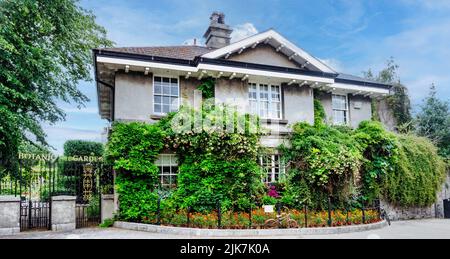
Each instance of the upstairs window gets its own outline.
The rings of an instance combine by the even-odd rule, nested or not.
[[[172,154],[161,154],[156,161],[155,164],[159,169],[159,174],[158,174],[160,181],[161,186],[167,188],[175,188],[177,183],[178,165],[178,161],[176,155]]]
[[[154,76],[154,88],[153,86],[154,91],[154,102],[153,108],[155,114],[165,115],[165,114],[178,111],[179,107],[179,78],[174,78]]]
[[[346,125],[348,122],[348,100],[346,95],[339,95],[333,94],[332,97],[333,120],[333,125]]]
[[[285,171],[286,171],[284,162],[282,160],[281,155],[265,155],[260,157],[260,164],[265,173],[264,176],[263,182],[266,183],[273,183],[277,182],[285,176]]]
[[[249,99],[250,111],[251,113],[259,116],[264,119],[282,119],[281,108],[281,91],[280,86],[276,85],[249,83]]]

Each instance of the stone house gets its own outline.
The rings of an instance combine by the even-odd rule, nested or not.
[[[289,126],[297,122],[314,123],[314,97],[323,103],[328,123],[357,127],[361,121],[372,119],[372,100],[381,98],[389,94],[392,86],[354,76],[339,73],[331,68],[272,29],[263,32],[234,43],[231,42],[232,28],[225,23],[225,15],[216,12],[211,15],[210,24],[204,36],[206,44],[202,46],[132,47],[94,49],[95,75],[98,94],[98,104],[101,117],[111,122],[118,121],[140,121],[153,123],[169,112],[175,111],[182,105],[196,105],[195,100],[198,96],[197,88],[205,78],[212,77],[216,79],[215,92],[216,102],[236,104],[241,111],[259,115],[264,126],[271,129],[274,134],[262,138],[261,142],[263,146],[273,148],[274,152],[261,158],[261,163],[268,171],[266,182],[274,182],[285,172],[280,155],[276,150],[290,132]],[[161,180],[164,185],[169,185],[175,182],[177,167],[176,157],[171,154],[162,154],[157,162],[161,169]],[[389,115],[385,121],[389,125]]]

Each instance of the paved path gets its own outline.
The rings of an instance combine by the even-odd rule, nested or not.
[[[334,239],[344,238],[349,239],[410,239],[418,238],[431,239],[450,239],[450,220],[440,220],[434,219],[432,220],[425,220],[407,221],[393,222],[392,226],[377,230],[363,232],[343,234],[333,235],[313,235],[273,237],[269,236],[257,237],[250,236],[245,238],[257,239],[272,238],[307,239],[317,239],[321,238]],[[177,239],[190,238],[185,236],[162,234],[133,231],[114,228],[105,229],[95,228],[88,229],[79,229],[74,231],[62,233],[52,232],[24,232],[17,235],[5,238],[32,239],[120,239]],[[203,237],[191,237],[199,239]]]

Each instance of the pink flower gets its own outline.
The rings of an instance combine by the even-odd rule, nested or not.
[[[280,196],[276,190],[276,187],[272,185],[271,187],[270,185],[270,189],[268,193],[268,196],[276,198],[279,198]]]

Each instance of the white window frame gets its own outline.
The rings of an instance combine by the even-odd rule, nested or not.
[[[333,121],[333,125],[348,125],[349,123],[349,104],[348,95],[344,94],[340,94],[332,93],[332,103]],[[345,97],[345,109],[336,109],[333,105],[333,100],[336,96],[343,97]],[[344,123],[337,122],[334,113],[336,111],[344,112]]]
[[[162,104],[161,102],[161,112],[156,112],[155,109],[155,95],[161,96],[162,99],[162,101],[164,96],[172,97],[176,97],[172,95],[164,95],[163,93],[163,89],[161,89],[161,94],[155,94],[155,79],[156,77],[160,77],[161,79],[166,78],[173,79],[177,79],[177,85],[178,93],[177,100],[178,98],[177,106],[176,110],[178,111],[180,107],[181,100],[180,83],[180,78],[179,76],[159,75],[153,75],[152,93],[152,99],[153,97],[152,104],[152,110],[154,115],[159,115],[163,116],[168,114],[166,113],[164,113],[162,107],[163,102]]]
[[[264,177],[263,177],[262,181],[267,184],[279,182],[281,180],[286,176],[286,166],[282,159],[282,155],[280,154],[269,154],[261,156],[260,155],[259,161],[260,159],[260,166],[261,166],[264,173]],[[270,157],[270,170],[266,170],[269,168],[269,163],[265,164],[264,162],[264,158],[265,156],[268,160]],[[278,166],[278,178],[277,180],[277,175],[276,170]],[[276,157],[278,157],[278,160],[276,160]]]
[[[179,171],[178,172],[179,168],[178,159],[175,154],[160,154],[157,159],[155,163],[159,170],[158,175],[159,181],[161,186],[171,188],[177,185],[177,181],[173,182],[172,181],[174,177],[177,179]],[[170,172],[168,174],[164,172],[163,171],[163,167],[168,167],[170,168]],[[164,177],[165,177],[168,176],[170,180],[169,179],[169,183],[164,183]],[[167,164],[164,163],[164,157],[168,157],[169,159],[169,163]],[[178,168],[177,169],[176,173],[174,173],[174,167]]]
[[[281,120],[283,117],[283,107],[282,84],[273,84],[257,82],[248,82],[248,95],[250,112],[259,116],[263,119],[272,119]],[[261,99],[261,86],[268,86],[268,105],[267,116],[261,116],[261,105],[263,101]],[[273,92],[272,91],[272,87],[277,87],[280,91],[276,94],[279,94],[279,102],[274,102],[272,96]],[[252,86],[256,86],[256,99],[250,98],[250,94],[251,92]],[[272,113],[276,112],[275,113],[279,112],[273,109],[273,105],[279,103],[280,106],[279,117],[275,114]],[[256,101],[256,111],[253,111],[251,103],[252,101]]]

